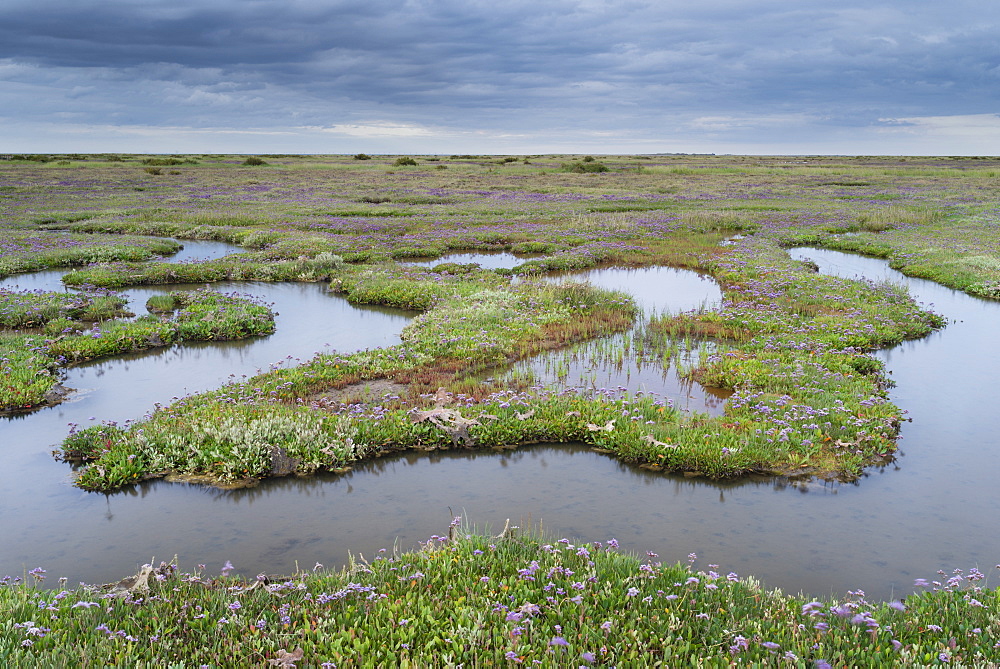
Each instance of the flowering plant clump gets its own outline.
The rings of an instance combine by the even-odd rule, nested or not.
[[[104,235],[96,238],[92,235],[82,234],[56,234],[30,229],[13,229],[4,225],[4,237],[0,244],[0,278],[13,274],[36,271],[44,269],[87,265],[98,262],[121,261],[141,261],[178,252],[182,245],[174,240],[124,235]],[[40,222],[65,226],[89,218],[88,214],[76,214],[53,218],[47,218]]]
[[[893,666],[935,664],[988,665],[999,659],[996,591],[984,590],[982,572],[957,570],[901,601],[871,602],[858,590],[839,597],[809,600],[763,589],[755,580],[709,565],[698,569],[693,554],[687,565],[663,565],[653,553],[642,558],[619,551],[616,540],[585,542],[528,536],[511,527],[494,537],[465,528],[457,517],[445,536],[433,536],[418,550],[401,553],[380,552],[370,561],[358,561],[339,572],[317,568],[285,577],[241,578],[229,575],[234,566],[227,562],[217,577],[204,569],[182,573],[175,564],[145,565],[136,577],[106,589],[87,586],[59,591],[39,589],[44,570],[32,570],[32,583],[0,579],[0,600],[9,624],[0,628],[0,660],[7,666],[77,666],[94,657],[121,657],[131,664],[169,664],[181,659],[211,666],[259,665],[308,666],[623,666],[722,664],[817,666]]]
[[[125,300],[119,296],[96,291],[80,293],[58,293],[42,291],[16,291],[0,289],[0,328],[20,329],[25,328],[37,328],[57,319],[70,319],[94,322],[124,315]]]

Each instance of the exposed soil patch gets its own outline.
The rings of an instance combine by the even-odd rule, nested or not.
[[[380,378],[350,384],[341,388],[328,390],[307,398],[309,402],[322,406],[333,404],[354,403],[370,403],[379,401],[387,395],[405,396],[409,390],[408,386],[390,379]]]

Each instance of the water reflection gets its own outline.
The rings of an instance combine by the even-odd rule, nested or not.
[[[449,254],[433,260],[399,259],[406,264],[421,267],[433,267],[444,263],[467,264],[475,263],[484,269],[510,269],[534,257],[540,257],[536,254],[515,254],[508,252],[470,252]]]
[[[647,315],[654,313],[674,313],[702,308],[709,309],[716,307],[721,302],[721,290],[711,277],[689,270],[663,266],[634,268],[606,267],[582,271],[552,273],[545,279],[552,281],[585,281],[599,288],[624,291],[629,294]]]
[[[664,360],[654,351],[638,351],[626,346],[633,333],[628,333],[572,346],[566,349],[550,351],[520,362],[503,374],[501,378],[531,378],[532,383],[546,387],[573,388],[595,392],[625,390],[634,393],[650,394],[668,400],[670,405],[684,411],[721,415],[724,411],[725,400],[733,393],[725,389],[705,387],[685,377],[682,369],[697,361],[698,351],[679,353],[676,360]]]
[[[672,405],[684,410],[720,415],[731,392],[721,389],[706,388],[685,378],[682,369],[697,363],[700,347],[681,352],[674,358],[665,360],[659,351],[645,349],[633,339],[642,337],[634,330],[628,333],[604,338],[555,351],[549,351],[519,363],[503,376],[532,377],[539,385],[590,389],[626,389],[631,392],[651,393],[669,400]],[[721,292],[714,280],[692,271],[669,267],[622,268],[607,267],[578,272],[558,273],[545,278],[549,281],[584,281],[601,288],[621,291],[630,294],[643,311],[640,322],[653,313],[674,313],[712,307],[721,301]]]
[[[402,454],[364,463],[346,474],[269,480],[253,488],[222,491],[189,484],[147,482],[103,500],[102,515],[113,528],[115,536],[109,540],[119,551],[125,543],[142,547],[143,553],[162,555],[179,551],[177,537],[184,537],[181,558],[219,565],[229,558],[245,573],[292,571],[296,562],[336,564],[346,561],[348,551],[370,555],[380,548],[414,545],[436,531],[443,532],[453,513],[462,513],[482,524],[500,528],[507,517],[519,522],[539,517],[555,532],[619,539],[636,545],[662,535],[659,525],[675,528],[686,521],[670,513],[669,506],[695,490],[710,490],[717,500],[740,488],[770,488],[773,482],[763,479],[707,483],[632,467],[578,445],[539,445],[501,453],[471,451]],[[88,560],[96,562],[112,548],[87,547]],[[154,521],[152,525],[131,522],[142,515]]]
[[[917,296],[957,322],[930,338],[908,342],[880,354],[894,372],[893,400],[910,412],[898,457],[849,485],[755,477],[721,483],[637,469],[582,447],[541,445],[508,452],[408,453],[361,464],[347,474],[272,480],[254,488],[226,492],[182,483],[148,482],[114,495],[88,494],[70,487],[67,468],[49,458],[48,447],[64,436],[66,423],[144,412],[147,400],[131,403],[135,388],[108,365],[95,392],[77,402],[0,423],[0,487],[5,493],[0,515],[5,540],[0,545],[0,573],[18,574],[40,565],[52,576],[92,582],[116,580],[147,561],[178,556],[185,569],[202,562],[215,571],[229,558],[243,574],[279,573],[320,562],[332,567],[346,561],[347,551],[371,557],[379,548],[412,547],[432,534],[444,534],[454,512],[499,531],[507,517],[521,525],[540,520],[551,534],[595,541],[616,537],[628,550],[657,552],[667,562],[684,561],[691,551],[699,555],[698,565],[719,564],[721,569],[758,576],[769,586],[821,595],[862,588],[874,599],[908,594],[915,578],[933,577],[936,570],[1000,564],[1000,536],[993,521],[1000,513],[1000,498],[994,492],[1000,464],[982,453],[998,428],[991,388],[1000,374],[1000,349],[994,342],[1000,307],[926,282],[907,281]],[[338,302],[315,285],[304,289],[307,315],[294,322],[291,342],[311,331],[315,339],[297,343],[300,358],[337,335],[333,328],[359,329],[347,312],[313,324]],[[172,360],[144,381],[155,388],[181,362],[165,352],[150,357]],[[833,263],[855,262],[853,256],[807,251],[828,272]],[[263,357],[276,361],[290,352],[283,344]],[[873,271],[883,276],[885,263],[874,261]],[[145,358],[126,361],[133,373]],[[292,308],[279,307],[282,317],[295,317]],[[198,359],[191,374],[211,365]],[[232,368],[228,360],[216,372]]]

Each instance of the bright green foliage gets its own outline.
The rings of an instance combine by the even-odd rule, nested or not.
[[[725,309],[654,320],[646,329],[644,345],[653,350],[671,345],[662,333],[686,334],[708,328],[742,344],[709,357],[690,372],[710,385],[738,390],[725,416],[681,418],[673,409],[650,397],[592,396],[535,391],[518,394],[514,410],[507,390],[465,402],[461,412],[439,421],[413,421],[413,406],[398,403],[372,407],[372,415],[328,416],[321,421],[305,403],[316,390],[338,385],[339,378],[372,379],[419,372],[447,360],[460,360],[469,375],[527,356],[554,332],[616,316],[619,329],[636,315],[626,296],[577,284],[521,283],[503,288],[496,279],[422,272],[351,272],[335,285],[357,301],[433,306],[403,330],[406,347],[337,358],[323,356],[298,368],[268,373],[220,391],[188,398],[109,440],[110,453],[98,456],[83,472],[77,485],[106,491],[129,479],[115,465],[123,464],[127,472],[149,477],[171,472],[203,475],[223,483],[272,475],[275,457],[295,460],[286,468],[301,473],[342,467],[352,460],[385,451],[459,446],[493,448],[540,441],[584,441],[628,461],[663,469],[692,471],[716,478],[756,471],[788,471],[808,465],[823,475],[856,476],[861,467],[893,451],[900,410],[886,401],[881,366],[861,351],[927,332],[940,322],[890,286],[876,292],[857,282],[818,277],[777,252],[722,258],[715,269],[728,280],[732,301]],[[810,302],[821,284],[831,301],[853,305],[846,315],[811,313]],[[66,455],[95,449],[67,443]],[[105,439],[99,428],[91,428],[95,442]],[[273,450],[259,434],[272,435]]]
[[[369,562],[357,561],[341,572],[321,570],[268,581],[251,582],[201,573],[179,573],[173,564],[143,567],[139,586],[106,594],[85,587],[59,593],[5,580],[0,586],[0,601],[7,622],[0,626],[0,661],[5,667],[86,666],[94,660],[132,666],[175,666],[176,661],[218,667],[278,665],[352,667],[539,666],[910,666],[929,664],[990,667],[1000,656],[994,642],[1000,631],[995,615],[997,592],[980,589],[981,574],[973,569],[937,591],[910,595],[902,602],[867,602],[861,592],[813,601],[762,589],[754,579],[722,574],[716,566],[669,565],[619,552],[615,540],[582,544],[563,539],[549,543],[508,530],[500,537],[465,533],[458,518],[449,530],[450,537],[432,537],[420,550],[399,554],[381,552]],[[32,571],[36,584],[45,573]]]
[[[0,328],[24,328],[39,327],[55,319],[67,318],[93,322],[124,315],[125,300],[119,296],[87,293],[22,292],[0,289]]]
[[[56,362],[48,356],[45,346],[45,338],[39,336],[14,334],[0,332],[0,411],[11,410],[22,410],[42,404],[51,390],[57,385],[58,378],[55,374]]]
[[[119,312],[124,301],[118,296],[67,295],[63,294],[11,293],[11,299],[31,306],[35,324],[50,318],[46,326],[45,337],[5,334],[0,342],[0,371],[5,372],[3,385],[0,389],[0,410],[19,410],[35,407],[49,400],[59,378],[54,373],[55,366],[170,345],[183,340],[228,340],[269,334],[274,331],[274,313],[251,298],[205,290],[188,292],[176,292],[150,299],[162,311],[177,311],[171,319],[150,315],[131,320],[103,320],[90,326],[58,316],[65,313],[87,321]],[[129,471],[135,463],[127,461]]]
[[[95,325],[90,329],[79,334],[72,334],[52,340],[46,347],[47,352],[53,357],[72,362],[87,360],[167,345],[176,341],[176,327],[153,316],[145,316],[132,321],[109,321]]]
[[[127,261],[137,262],[147,260],[156,255],[169,255],[181,249],[181,245],[174,240],[142,238],[116,235],[96,239],[92,235],[72,234],[57,234],[34,231],[5,229],[2,251],[0,255],[0,277],[18,273],[36,271],[44,269],[85,265],[96,262]]]
[[[330,254],[312,259],[307,258],[270,262],[255,260],[251,257],[235,255],[218,260],[184,263],[110,263],[70,272],[62,279],[67,286],[93,285],[108,288],[119,288],[135,285],[157,285],[177,283],[196,283],[226,281],[314,281],[329,280],[334,270],[344,264],[341,258]]]
[[[182,340],[228,340],[268,334],[274,332],[274,315],[268,307],[257,303],[253,299],[234,295],[228,295],[209,290],[201,290],[190,292],[170,293],[174,298],[178,311],[174,322],[178,338]]]

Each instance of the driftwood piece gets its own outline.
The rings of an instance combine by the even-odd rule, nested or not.
[[[678,448],[678,445],[668,443],[659,441],[655,439],[652,435],[645,435],[641,440],[648,442],[654,446],[665,447],[665,448],[674,449]]]
[[[439,387],[435,394],[431,398],[434,402],[434,407],[443,407],[453,402],[454,398],[452,394],[447,391],[444,387]]]
[[[135,576],[127,577],[116,583],[104,587],[109,590],[109,594],[123,596],[138,592],[149,592],[149,578],[165,578],[173,574],[176,569],[176,557],[170,563],[162,562],[155,568],[150,564],[143,565]]]
[[[271,463],[269,473],[272,476],[285,476],[293,474],[297,471],[299,464],[299,460],[288,456],[287,452],[281,447],[272,445],[270,448]]]
[[[413,423],[418,423],[427,420],[443,431],[448,434],[455,446],[464,446],[469,447],[474,445],[474,439],[469,433],[469,427],[476,425],[481,425],[478,420],[466,418],[457,410],[439,407],[425,411],[415,411],[410,414],[410,418]]]
[[[283,649],[278,650],[275,658],[268,659],[268,664],[272,666],[285,667],[296,667],[295,663],[303,659],[304,651],[300,645],[293,651],[287,651]]]

